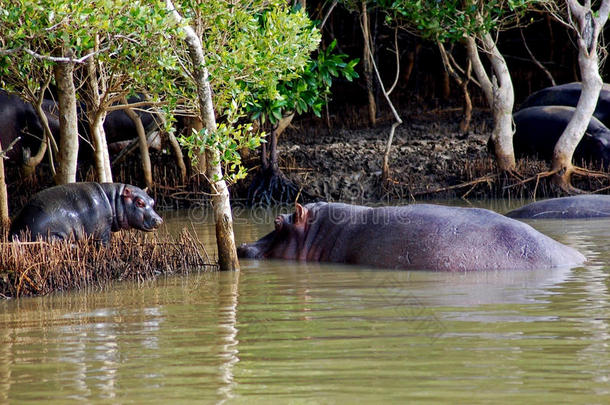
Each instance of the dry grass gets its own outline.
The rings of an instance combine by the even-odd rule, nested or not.
[[[87,287],[101,287],[111,281],[122,280],[142,281],[156,278],[160,275],[181,274],[202,270],[216,270],[217,266],[210,260],[201,242],[185,229],[178,237],[167,236],[162,239],[156,234],[143,234],[139,232],[125,232],[112,238],[109,244],[105,246],[90,240],[73,243],[57,242],[50,243],[41,241],[36,242],[14,243],[8,242],[5,235],[0,245],[0,298],[12,298],[48,294],[52,292]]]

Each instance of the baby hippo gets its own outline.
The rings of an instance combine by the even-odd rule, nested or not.
[[[74,183],[52,187],[42,191],[33,196],[12,221],[9,238],[17,241],[23,234],[34,240],[40,237],[47,240],[65,240],[69,239],[80,240],[90,237],[105,244],[110,240],[111,232],[132,228],[148,232],[158,228],[164,220],[154,210],[154,200],[143,190],[135,186],[118,183]]]

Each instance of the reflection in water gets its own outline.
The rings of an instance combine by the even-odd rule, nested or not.
[[[610,221],[530,221],[539,230],[583,252],[590,259],[584,266],[571,269],[470,273],[442,273],[375,270],[363,267],[277,261],[244,261],[241,273],[201,273],[163,279],[143,285],[119,283],[101,291],[73,292],[46,297],[0,302],[0,403],[186,403],[359,402],[476,403],[599,403],[609,394],[610,356],[608,348],[609,270],[610,254],[605,243],[610,237]],[[255,240],[270,230],[275,211],[251,213],[242,212],[244,218],[260,218],[260,224],[245,220],[235,223],[238,242]],[[215,233],[212,224],[193,223],[201,239],[209,242]],[[169,231],[191,225],[188,217],[166,217]]]
[[[239,294],[239,280],[240,272],[225,272],[220,275],[219,282],[220,317],[219,321],[221,342],[219,355],[221,359],[220,372],[222,384],[218,387],[219,398],[221,398],[223,403],[227,400],[234,398],[233,390],[234,384],[233,366],[239,361],[238,354],[238,343],[237,336],[238,330],[236,326],[237,320],[237,310]]]
[[[610,219],[596,219],[598,220],[554,221],[549,220],[539,221],[528,221],[531,225],[543,232],[554,234],[557,239],[580,250],[588,259],[585,271],[582,271],[570,282],[579,286],[580,294],[570,294],[578,306],[569,318],[579,323],[579,328],[582,334],[589,336],[590,343],[582,348],[577,355],[581,363],[591,365],[597,372],[593,374],[595,381],[602,384],[610,382],[610,358],[606,356],[600,356],[599,352],[607,352],[610,339],[608,314],[610,309],[610,295],[608,289],[609,280],[608,273],[608,255],[605,243],[608,239],[608,231],[610,227]],[[597,395],[610,395],[610,386],[602,385],[602,389],[596,389]]]

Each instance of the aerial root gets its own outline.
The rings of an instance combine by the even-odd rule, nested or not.
[[[255,178],[250,188],[248,195],[248,202],[253,205],[260,204],[267,206],[275,204],[286,204],[294,202],[300,192],[300,188],[282,174],[260,172]]]
[[[205,248],[196,236],[185,230],[177,237],[165,236],[161,239],[156,233],[144,234],[136,232],[123,232],[119,235],[115,235],[107,245],[103,245],[91,239],[74,242],[9,242],[5,234],[0,241],[0,298],[12,298],[35,295],[44,295],[52,292],[78,288],[101,287],[113,280],[131,280],[140,282],[158,277],[163,274],[184,274],[195,271],[218,268],[208,257]]]

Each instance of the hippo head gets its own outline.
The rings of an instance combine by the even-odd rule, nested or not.
[[[248,244],[244,243],[236,249],[239,257],[256,259],[267,258],[297,259],[299,254],[302,249],[307,227],[309,210],[297,203],[293,214],[285,214],[279,215],[274,219],[275,230],[253,243]]]
[[[163,220],[154,210],[154,200],[143,190],[135,186],[129,185],[125,185],[121,193],[121,198],[123,205],[123,215],[124,217],[123,228],[132,228],[148,232],[152,231],[157,228],[162,224]]]

